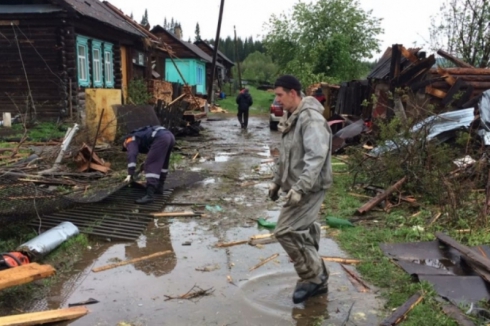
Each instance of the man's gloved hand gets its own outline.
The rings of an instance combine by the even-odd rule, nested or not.
[[[129,175],[125,178],[124,182],[128,183],[133,182],[133,176]]]
[[[293,206],[297,206],[298,204],[301,200],[302,196],[301,194],[292,189],[288,192],[288,193],[286,197],[286,203],[284,206],[284,207]]]
[[[269,185],[269,189],[268,194],[269,198],[273,201],[277,201],[279,199],[279,195],[278,195],[280,187],[276,183],[272,183]]]

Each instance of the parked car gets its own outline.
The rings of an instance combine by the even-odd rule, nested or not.
[[[278,124],[280,120],[284,113],[283,110],[282,106],[280,105],[274,100],[270,107],[270,129],[273,130],[277,130]]]

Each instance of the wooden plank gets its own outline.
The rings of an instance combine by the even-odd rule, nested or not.
[[[406,69],[401,73],[398,81],[398,85],[410,84],[419,77],[423,75],[432,67],[435,62],[435,57],[432,55],[427,58],[416,62]]]
[[[133,259],[120,262],[113,264],[103,266],[95,268],[92,269],[93,272],[98,272],[107,270],[126,265],[131,264],[142,261],[161,256],[174,252],[170,250],[160,252],[138,258]]]
[[[166,212],[152,213],[151,215],[154,217],[174,217],[193,216],[200,216],[200,214],[197,214],[192,211],[184,211],[182,212]]]
[[[55,270],[52,266],[48,265],[40,265],[36,263],[32,263],[20,266],[1,271],[0,272],[0,290],[3,289],[31,282],[40,279],[46,278],[51,276],[55,274]]]
[[[431,95],[438,98],[442,99],[447,96],[446,92],[440,90],[432,87],[433,86],[427,86],[425,90],[427,94]]]
[[[279,253],[277,253],[263,260],[259,263],[249,269],[249,271],[252,271],[260,267],[273,260],[279,256]]]
[[[390,70],[389,77],[390,81],[393,85],[397,85],[398,84],[398,80],[400,73],[400,64],[401,58],[400,45],[396,44],[395,43],[392,47],[392,52]]]
[[[404,320],[409,312],[418,304],[423,300],[423,297],[419,292],[411,297],[401,306],[390,316],[381,323],[380,326],[390,326],[397,325]]]
[[[77,319],[87,314],[88,312],[87,307],[82,306],[60,309],[16,315],[0,317],[0,325],[7,326],[21,326],[37,325],[57,322]]]
[[[455,77],[451,76],[451,74],[449,74],[447,70],[443,69],[442,67],[438,67],[437,69],[437,73],[444,78],[446,82],[452,86],[453,85],[457,82],[456,81]]]
[[[86,99],[85,103],[86,117],[86,124],[88,128],[91,143],[95,137],[97,127],[99,122],[102,109],[104,109],[104,113],[101,124],[100,130],[97,141],[98,145],[114,141],[117,133],[117,120],[113,109],[113,105],[121,105],[122,101],[121,90],[117,89],[86,89],[85,92]]]
[[[475,325],[469,318],[465,316],[461,310],[457,307],[451,304],[443,305],[442,309],[444,313],[453,319],[461,326],[475,326]]]
[[[214,246],[220,248],[231,247],[231,246],[247,244],[250,241],[248,240],[243,240],[239,241],[236,241],[224,243],[218,243]]]
[[[463,68],[475,68],[475,67],[455,57],[441,49],[440,48],[437,52],[437,54],[438,54],[444,58],[452,62],[456,65]]]
[[[456,82],[449,90],[444,98],[442,99],[441,104],[444,106],[448,105],[449,103],[453,101],[454,96],[460,92],[462,87],[463,87],[467,84],[461,79],[457,78],[456,81]]]
[[[335,257],[321,256],[321,257],[324,261],[335,262],[342,264],[352,265],[356,265],[361,263],[362,261],[357,259],[345,258],[339,257]]]
[[[455,240],[445,234],[440,232],[436,232],[436,236],[439,241],[455,249],[461,253],[461,257],[466,260],[478,275],[488,282],[490,282],[490,259],[486,258],[470,248],[466,246],[459,243]]]
[[[13,25],[18,26],[19,24],[19,20],[0,20],[0,26],[9,26]]]

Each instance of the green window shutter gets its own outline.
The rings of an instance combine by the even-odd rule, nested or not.
[[[77,40],[76,44],[77,50],[77,66],[78,82],[79,86],[86,87],[90,87],[90,82],[89,59],[89,53],[88,38],[81,36],[77,36]]]
[[[104,87],[103,74],[103,61],[102,42],[97,40],[91,40],[92,60],[92,82],[94,87]]]
[[[115,84],[114,79],[114,73],[113,52],[113,45],[109,43],[104,43],[103,45],[104,61],[104,79],[105,87],[109,88],[113,88]]]

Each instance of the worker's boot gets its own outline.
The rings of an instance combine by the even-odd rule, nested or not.
[[[320,276],[321,282],[320,284],[309,282],[301,282],[297,284],[295,290],[293,294],[293,303],[297,304],[303,302],[309,298],[316,295],[323,294],[328,292],[328,283],[327,285],[328,277],[328,273],[324,269],[324,273]]]
[[[143,197],[134,201],[138,204],[146,204],[150,203],[154,201],[154,194],[156,189],[155,186],[151,185],[147,185],[146,191],[146,195]]]
[[[158,185],[157,185],[155,193],[158,194],[163,194],[164,192],[164,187],[168,172],[163,173],[163,171],[160,175],[160,177]]]

